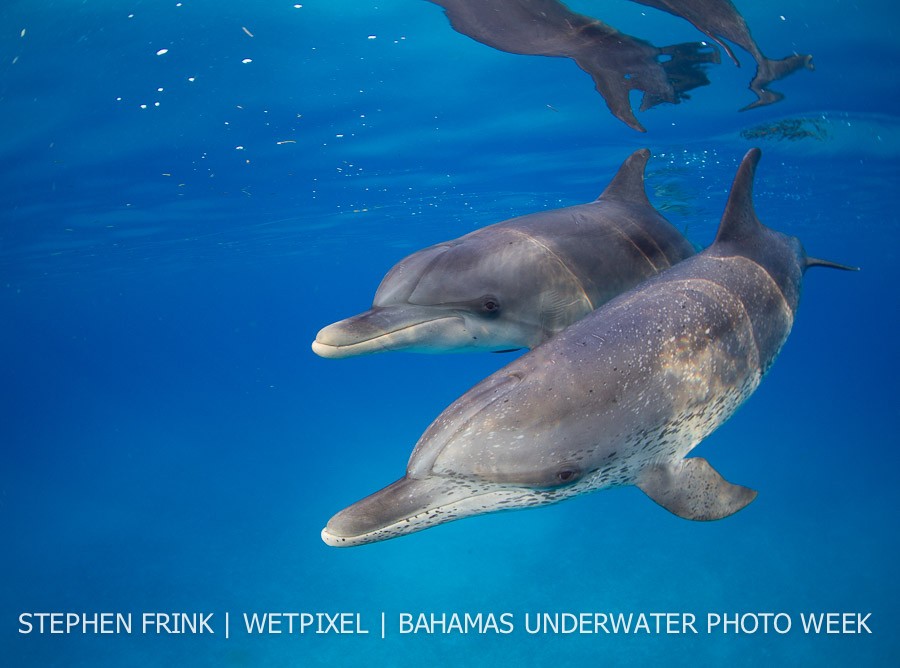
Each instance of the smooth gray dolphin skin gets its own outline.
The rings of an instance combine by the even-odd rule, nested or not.
[[[637,3],[662,10],[686,20],[719,44],[726,52],[735,64],[739,66],[739,62],[724,39],[736,44],[752,55],[757,64],[757,71],[749,87],[757,96],[757,100],[741,110],[745,110],[773,103],[783,99],[783,94],[769,90],[767,86],[772,82],[803,68],[813,70],[812,56],[805,54],[794,54],[780,60],[771,60],[762,53],[752,36],[746,22],[730,0],[631,0]]]
[[[686,91],[710,83],[704,72],[705,65],[721,62],[715,46],[700,42],[657,47],[643,40],[625,34],[594,18],[576,13],[557,0],[428,0],[442,7],[455,30],[493,48],[515,54],[569,57],[593,79],[596,88],[613,114],[635,130],[645,131],[631,109],[629,94],[632,90],[644,91],[640,109],[644,111],[662,102],[677,103],[687,98]]]
[[[541,506],[594,490],[634,484],[660,505],[686,520],[714,520],[733,514],[755,499],[756,491],[727,482],[704,458],[684,458],[699,442],[730,417],[759,384],[788,336],[799,301],[801,279],[806,268],[816,265],[849,268],[807,257],[799,241],[761,225],[752,206],[752,182],[761,151],[752,149],[740,165],[715,241],[708,249],[624,293],[475,386],[444,411],[418,440],[402,479],[334,515],[321,534],[330,546],[352,546],[393,538],[459,518],[501,510]]]
[[[405,258],[390,270],[377,290],[371,310],[321,329],[311,347],[322,357],[337,358],[394,350],[438,353],[533,348],[605,302],[651,276],[694,254],[693,246],[651,206],[644,189],[644,172],[650,153],[643,148],[630,156],[598,199],[591,203],[526,215],[486,227],[462,237],[426,248]]]

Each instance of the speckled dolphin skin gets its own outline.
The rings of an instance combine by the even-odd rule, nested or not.
[[[799,300],[802,275],[809,266],[845,267],[807,257],[799,240],[767,228],[756,217],[752,203],[752,182],[761,151],[753,148],[741,162],[715,241],[708,249],[628,291],[481,382],[457,400],[434,421],[415,446],[404,478],[334,515],[321,534],[330,546],[353,546],[397,537],[459,518],[496,511],[545,505],[590,491],[634,484],[660,505],[686,520],[715,520],[738,512],[757,496],[754,490],[727,482],[704,458],[685,458],[697,444],[731,416],[760,383],[789,334]]]
[[[398,350],[432,353],[505,350],[534,347],[612,298],[695,253],[692,245],[652,207],[645,193],[644,172],[650,153],[645,148],[630,155],[598,200],[585,204],[530,214],[485,227],[457,239],[423,249],[398,262],[382,280],[370,310],[321,329],[311,347],[321,357],[338,358]]]

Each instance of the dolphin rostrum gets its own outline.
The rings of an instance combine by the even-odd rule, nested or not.
[[[482,228],[460,238],[423,249],[398,262],[386,275],[376,293],[371,310],[322,328],[311,348],[322,357],[338,358],[392,350],[427,352],[499,351],[535,346],[615,296],[694,253],[693,246],[651,206],[644,189],[644,170],[650,154],[646,149],[633,152],[598,199],[590,203],[526,215]]]
[[[644,91],[640,109],[645,110],[663,102],[676,103],[688,98],[687,91],[710,83],[704,71],[706,65],[720,61],[717,49],[709,44],[698,42],[659,47],[621,32],[597,19],[574,12],[557,0],[428,0],[442,7],[455,30],[495,49],[515,54],[569,57],[593,79],[596,88],[614,115],[635,130],[645,131],[632,110],[629,98],[630,90]]]
[[[763,226],[752,206],[752,182],[761,151],[752,148],[739,167],[715,241],[709,248],[617,297],[535,349],[488,377],[453,403],[431,425],[416,444],[404,478],[334,515],[322,532],[322,539],[331,546],[353,546],[396,537],[466,516],[553,503],[589,491],[634,484],[656,502],[681,518],[712,521],[738,512],[755,498],[756,491],[727,482],[705,459],[685,457],[705,437],[727,420],[757,387],[788,336],[798,304],[803,272],[812,265],[850,268],[807,257],[799,240]]]
[[[803,68],[810,70],[814,69],[812,56],[805,54],[794,54],[779,60],[768,59],[761,51],[752,36],[746,22],[730,0],[631,0],[637,3],[656,8],[685,19],[720,45],[736,65],[740,64],[725,39],[736,44],[752,55],[757,64],[757,71],[749,86],[758,99],[741,110],[745,110],[773,103],[783,99],[783,94],[767,89],[770,83]]]

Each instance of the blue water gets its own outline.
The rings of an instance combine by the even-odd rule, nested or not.
[[[635,133],[610,115],[586,75],[569,61],[502,54],[452,31],[439,8],[421,0],[264,2],[7,2],[0,9],[0,163],[0,366],[2,370],[0,500],[0,654],[3,666],[197,666],[898,665],[898,394],[897,194],[900,140],[898,13],[894,2],[737,1],[764,51],[776,58],[795,50],[814,53],[817,71],[797,73],[773,86],[788,96],[780,104],[742,114],[754,65],[742,51],[740,70],[724,61],[688,102],[638,114],[648,133]],[[408,252],[508,217],[594,199],[629,152],[644,145],[653,151],[647,183],[653,201],[699,245],[711,242],[737,162],[751,145],[740,130],[789,118],[816,119],[827,138],[763,139],[755,200],[762,221],[801,238],[809,254],[863,267],[857,274],[811,269],[793,334],[760,389],[729,422],[696,449],[730,480],[760,490],[756,502],[724,521],[699,525],[673,517],[632,487],[598,493],[542,509],[472,518],[383,543],[342,551],[324,546],[318,533],[331,514],[400,477],[415,440],[447,404],[511,358],[500,355],[432,356],[397,354],[336,361],[317,358],[308,347],[319,327],[367,308],[382,274]],[[699,634],[528,635],[522,617],[536,612],[695,613]],[[582,0],[570,5],[660,45],[702,38],[688,23],[631,3]],[[368,634],[249,635],[238,627],[242,612],[358,613]],[[513,613],[513,634],[400,634],[399,613]],[[22,633],[21,614],[42,612],[133,613],[133,633]],[[790,633],[706,633],[706,614],[787,613],[795,623]],[[143,612],[212,612],[214,634],[141,634]],[[804,634],[799,615],[829,612],[868,613],[869,634]]]

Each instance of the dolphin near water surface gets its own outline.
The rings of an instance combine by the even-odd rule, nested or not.
[[[322,328],[311,347],[321,357],[337,358],[397,350],[438,353],[532,348],[628,288],[694,254],[694,248],[648,201],[644,186],[644,170],[651,153],[643,148],[630,156],[598,199],[590,203],[525,215],[482,228],[457,239],[423,249],[403,259],[388,272],[377,289],[371,310]]]
[[[757,387],[790,333],[799,300],[802,276],[810,266],[846,267],[808,257],[798,239],[767,228],[757,219],[752,202],[752,183],[761,151],[752,148],[739,167],[715,241],[709,248],[622,294],[478,384],[448,407],[428,428],[414,448],[404,478],[335,514],[321,533],[327,545],[345,547],[394,538],[466,516],[549,504],[590,491],[634,484],[656,502],[681,518],[713,521],[741,510],[757,496],[754,490],[727,482],[704,458],[686,458],[692,449],[735,412]]]
[[[623,33],[597,19],[574,12],[557,0],[428,0],[442,7],[455,30],[493,48],[515,54],[563,57],[570,58],[593,79],[596,88],[614,115],[635,130],[645,131],[632,110],[629,95],[632,90],[644,91],[640,109],[645,110],[663,102],[677,103],[687,98],[686,91],[710,83],[703,70],[706,65],[720,62],[718,51],[706,43],[694,42],[662,47]]]
[[[748,87],[757,95],[757,100],[741,109],[745,110],[773,103],[783,99],[784,95],[768,89],[769,84],[800,69],[814,70],[812,55],[796,53],[779,60],[771,60],[764,55],[751,35],[747,23],[730,0],[630,0],[637,3],[655,8],[685,19],[720,45],[736,65],[741,66],[725,39],[732,42],[751,54],[757,64],[757,72]]]
[[[663,102],[678,103],[689,98],[688,91],[710,83],[705,68],[720,61],[718,50],[703,41],[661,47],[623,33],[595,18],[574,12],[558,0],[428,0],[442,7],[455,30],[495,49],[516,54],[568,57],[592,77],[596,88],[614,115],[635,130],[645,131],[633,112],[629,99],[631,90],[644,91],[639,110],[644,111]],[[686,20],[721,46],[737,66],[741,65],[726,40],[738,45],[752,55],[757,64],[757,71],[749,87],[757,96],[757,100],[743,108],[748,109],[777,102],[784,96],[767,88],[770,83],[802,68],[814,69],[812,57],[806,54],[794,54],[780,60],[771,60],[762,53],[752,36],[745,20],[730,0],[630,0],[636,3],[661,10]]]

